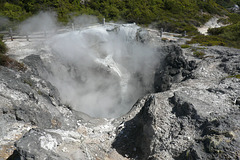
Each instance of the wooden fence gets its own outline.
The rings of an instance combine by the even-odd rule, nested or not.
[[[27,33],[23,34],[15,31],[13,31],[10,27],[8,31],[0,31],[0,34],[4,35],[3,39],[5,40],[9,40],[13,41],[15,39],[25,39],[28,41],[31,39],[45,39],[57,34],[59,34],[76,30],[80,31],[81,30],[94,27],[101,25],[105,25],[106,24],[111,25],[115,25],[111,23],[105,23],[105,19],[104,18],[102,24],[92,24],[84,26],[80,25],[82,26],[72,24],[63,28],[59,28],[55,30],[50,30],[35,32],[31,33]],[[168,36],[168,34],[170,35],[181,36],[181,34],[177,34],[164,32],[164,35]],[[163,30],[161,27],[160,31],[154,30],[155,31],[160,33],[160,37],[164,36],[163,35]],[[186,31],[183,32],[182,36],[186,36]],[[150,30],[152,29],[147,29]]]
[[[91,28],[92,25],[97,26],[102,24],[93,24],[90,26],[80,26],[72,24],[72,25],[64,27],[65,28],[60,28],[53,30],[49,30],[41,31],[30,33],[25,33],[25,34],[15,31],[13,31],[10,27],[8,31],[0,31],[0,34],[3,35],[3,40],[10,40],[12,41],[16,39],[26,39],[28,42],[31,39],[45,39],[53,36],[54,35],[68,32],[76,30],[80,30],[88,28]]]

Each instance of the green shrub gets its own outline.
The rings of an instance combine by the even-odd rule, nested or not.
[[[24,71],[26,70],[26,68],[23,63],[20,63],[13,59],[12,59],[6,55],[2,54],[0,54],[0,65],[3,66],[13,69]]]
[[[165,31],[169,31],[173,32],[182,33],[186,30],[188,35],[194,35],[199,34],[196,27],[201,25],[208,21],[212,16],[211,14],[221,14],[222,11],[227,12],[223,7],[217,4],[215,0],[200,1],[186,0],[135,0],[136,1],[128,0],[95,0],[87,1],[83,2],[78,0],[54,0],[50,1],[46,0],[41,0],[37,1],[33,0],[25,1],[27,0],[10,1],[2,0],[0,3],[0,15],[6,16],[12,20],[22,21],[31,15],[43,10],[45,11],[52,10],[56,12],[58,16],[58,20],[66,24],[71,20],[73,15],[79,15],[83,14],[90,15],[94,15],[101,19],[101,18],[105,17],[107,21],[115,21],[122,20],[128,22],[135,22],[141,25],[146,26],[155,22],[156,22],[154,27],[160,28],[164,28]],[[239,20],[238,16],[235,14],[230,14],[230,21],[235,22]],[[225,3],[229,4],[231,3],[223,0],[219,0],[219,4]],[[204,11],[203,15],[201,11]]]
[[[202,45],[209,46],[211,46],[215,44],[215,45],[218,44],[224,43],[223,39],[219,38],[221,37],[215,36],[211,36],[199,35],[194,37],[193,37],[191,41],[187,41],[187,44],[191,44],[198,43]]]
[[[234,4],[235,3],[231,0],[216,0],[216,4],[217,3],[222,6],[226,8],[232,7]]]
[[[209,35],[207,36],[203,35],[199,35],[194,37],[193,37],[191,41],[187,41],[187,44],[193,44],[197,43],[203,46],[216,46],[214,45],[223,46],[232,47],[236,48],[240,48],[240,40],[236,41],[222,37],[223,36]]]
[[[5,54],[7,50],[7,48],[5,44],[1,41],[0,42],[0,54]]]
[[[8,67],[14,69],[25,71],[26,69],[26,67],[22,64],[24,63],[20,63],[13,59],[12,59],[6,55],[4,54],[7,52],[7,48],[4,42],[2,42],[2,37],[4,37],[0,35],[0,65],[3,66]]]
[[[208,29],[208,33],[211,35],[218,35],[223,33],[224,29],[221,27],[219,28],[210,28]]]
[[[229,22],[235,24],[239,22],[240,22],[240,15],[236,13],[232,13],[228,15],[229,19]]]
[[[24,9],[25,8],[23,8],[18,5],[16,5],[11,3],[5,2],[7,3],[4,3],[2,10],[3,16],[5,16],[9,18],[10,20],[14,20],[21,21],[25,19],[31,15],[31,13],[27,13]]]
[[[7,52],[7,48],[5,44],[2,40],[3,39],[3,35],[0,35],[0,54],[5,54]]]
[[[240,48],[240,22],[227,26],[219,28],[217,28],[209,29],[208,32],[215,37],[218,37],[218,42],[221,38],[221,42],[222,41],[224,46],[234,47],[236,48]]]
[[[216,21],[219,23],[223,23],[222,24],[226,25],[230,23],[228,19],[226,18],[220,18]]]

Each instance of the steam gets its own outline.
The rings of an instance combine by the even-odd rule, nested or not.
[[[45,52],[49,53],[49,56],[44,58],[46,64],[50,71],[41,75],[48,79],[59,90],[61,98],[65,104],[72,106],[76,110],[84,112],[95,117],[117,117],[128,112],[137,99],[149,92],[152,91],[154,73],[156,65],[159,61],[156,55],[155,49],[139,42],[136,39],[137,33],[141,31],[139,26],[132,24],[121,25],[117,24],[109,24],[103,25],[96,25],[65,33],[56,35],[46,41],[46,48]],[[40,23],[45,26],[44,22],[48,23],[52,18],[51,14],[42,13],[31,19],[34,23],[27,23],[26,26],[33,27],[40,18],[47,20]],[[83,16],[75,18],[75,23],[82,24],[92,24],[96,22],[96,18]],[[47,25],[54,26],[54,20]],[[41,16],[51,16],[47,18]]]
[[[57,25],[56,14],[53,12],[40,12],[40,13],[26,20],[21,24],[19,28],[20,28],[20,33],[23,34],[30,34],[35,32],[39,32],[50,31],[58,29]]]
[[[92,24],[94,24],[98,23],[98,21],[97,17],[89,15],[80,15],[82,16],[74,17],[73,19],[73,23],[74,25],[83,27],[88,26]]]
[[[8,18],[1,16],[0,17],[0,28],[6,25],[10,22]]]

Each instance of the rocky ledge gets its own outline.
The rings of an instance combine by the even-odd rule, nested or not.
[[[29,55],[22,62],[28,67],[27,71],[23,72],[1,67],[0,76],[0,159],[18,160],[22,159],[35,160],[51,159],[60,160],[84,160],[88,159],[99,160],[122,160],[126,159],[151,160],[219,159],[240,159],[240,79],[236,76],[240,74],[240,50],[221,47],[208,47],[202,48],[206,54],[204,58],[200,59],[194,56],[191,48],[183,49],[174,44],[166,44],[158,50],[164,57],[155,74],[154,84],[155,92],[140,98],[128,113],[116,119],[97,119],[80,112],[74,111],[70,106],[62,104],[57,89],[39,75],[46,69],[39,55]]]

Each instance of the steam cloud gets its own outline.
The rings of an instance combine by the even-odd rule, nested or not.
[[[50,53],[49,57],[45,60],[46,64],[49,68],[49,72],[42,75],[58,88],[61,98],[65,103],[70,105],[76,110],[81,111],[95,117],[116,117],[126,113],[136,101],[139,98],[152,90],[154,72],[156,65],[159,61],[156,55],[155,49],[136,41],[136,36],[139,31],[140,27],[134,24],[119,25],[115,24],[107,25],[97,25],[61,34],[56,35],[45,42],[48,49],[46,52]],[[84,16],[74,19],[80,24],[87,24],[90,18],[90,24],[95,23],[97,19]],[[51,20],[51,16],[47,18],[42,18],[43,13],[31,19],[34,22],[39,21],[39,18],[44,19]],[[53,20],[50,24],[52,25],[55,21]],[[43,16],[49,16],[47,13]],[[31,23],[27,23],[31,27]]]
[[[89,15],[80,15],[82,16],[75,17],[73,18],[73,22],[75,25],[83,27],[88,26],[92,24],[94,24],[98,23],[98,21],[97,17]]]
[[[10,22],[8,18],[1,16],[0,17],[0,27],[1,27],[8,24]]]
[[[22,23],[21,24],[19,28],[20,28],[20,33],[23,34],[30,34],[34,32],[37,32],[50,31],[58,29],[57,25],[56,14],[53,12],[40,12],[40,13],[26,20]]]

